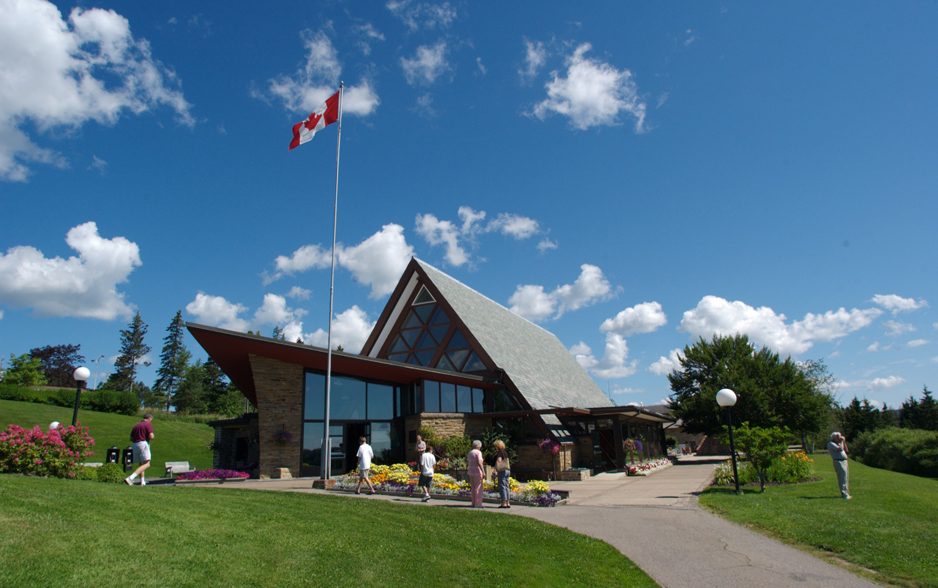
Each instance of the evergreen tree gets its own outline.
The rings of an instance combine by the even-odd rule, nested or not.
[[[160,358],[161,363],[153,390],[163,396],[163,400],[168,411],[172,403],[173,397],[177,392],[187,369],[191,355],[184,345],[184,324],[181,311],[177,311],[167,330]]]
[[[935,431],[938,430],[938,403],[933,397],[931,391],[926,387],[923,388],[923,392],[921,400],[917,400],[913,397],[902,403],[899,414],[899,425],[905,428],[909,428],[931,430]]]
[[[120,353],[115,362],[115,371],[109,378],[105,387],[116,390],[126,390],[134,392],[138,365],[150,366],[150,362],[143,360],[151,349],[144,341],[148,328],[138,311],[128,326],[128,328],[120,331],[121,343]],[[137,385],[138,396],[142,401],[142,392]]]
[[[271,338],[279,340],[285,340],[284,330],[279,325],[274,327],[272,333]]]
[[[208,409],[207,395],[204,386],[204,369],[201,361],[197,361],[186,369],[174,399],[175,408],[177,413],[190,414],[205,413]]]
[[[854,397],[850,403],[842,409],[841,418],[843,433],[849,440],[855,439],[858,434],[865,431],[873,431],[892,424],[892,419],[886,410],[881,410],[870,403],[868,399],[860,400]]]
[[[68,387],[74,386],[73,371],[80,365],[85,362],[84,356],[80,354],[80,345],[62,344],[64,345],[47,346],[31,349],[29,355],[41,362],[42,368],[47,384],[51,386]]]

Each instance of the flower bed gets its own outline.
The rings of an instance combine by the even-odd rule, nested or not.
[[[422,494],[417,485],[420,472],[412,470],[408,464],[395,464],[390,466],[382,465],[374,465],[371,470],[371,480],[376,489],[382,492],[418,497]],[[526,484],[522,484],[513,478],[509,478],[510,499],[511,503],[539,506],[555,506],[562,498],[559,494],[552,492],[546,482],[532,481]],[[452,498],[469,500],[469,481],[459,481],[446,474],[435,473],[431,487],[431,496],[438,498]],[[335,477],[334,490],[351,491],[355,489],[358,483],[358,473],[357,469],[346,474]],[[483,499],[496,502],[500,501],[497,484],[487,480],[483,484]]]
[[[627,468],[627,475],[632,476],[646,476],[673,464],[668,458],[658,458],[637,463],[629,464]]]
[[[175,482],[213,482],[222,483],[228,481],[242,481],[250,477],[249,473],[234,470],[216,469],[206,469],[180,473],[176,475]]]

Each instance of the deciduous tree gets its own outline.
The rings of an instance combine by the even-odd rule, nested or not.
[[[75,368],[84,363],[86,358],[80,353],[80,345],[64,344],[60,345],[48,345],[43,347],[30,349],[29,355],[39,360],[48,385],[53,386],[70,387],[75,385],[73,374]]]

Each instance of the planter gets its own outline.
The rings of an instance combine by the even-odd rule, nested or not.
[[[239,482],[243,482],[249,478],[239,478],[216,478],[192,480],[175,480],[173,484],[178,485],[205,484],[219,484]]]

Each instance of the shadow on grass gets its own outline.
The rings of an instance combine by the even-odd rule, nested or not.
[[[838,496],[830,495],[824,496],[802,496],[798,498],[806,500],[842,500],[842,497]]]

